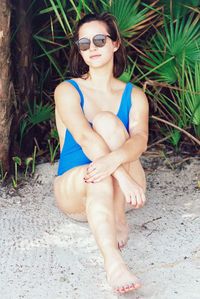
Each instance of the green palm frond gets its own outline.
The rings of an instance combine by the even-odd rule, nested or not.
[[[29,104],[28,107],[27,119],[30,125],[33,126],[49,120],[52,118],[53,112],[53,106],[49,104],[44,104],[41,102],[38,104],[37,105],[35,101],[32,109]]]
[[[25,115],[23,115],[19,124],[19,130],[20,146],[21,146],[24,136],[28,133],[31,128],[35,126],[50,120],[52,117],[54,113],[54,109],[53,105],[46,103],[48,104],[45,104],[41,101],[38,105],[34,99],[33,105],[31,106],[28,102],[27,105],[27,111]]]
[[[157,32],[153,37],[149,43],[148,48],[145,53],[149,56],[147,57],[149,58],[143,57],[143,60],[148,64],[146,67],[147,70],[157,67],[155,74],[151,76],[158,81],[166,82],[171,84],[177,81],[178,72],[181,70],[183,60],[185,60],[185,63],[193,67],[195,61],[200,61],[200,25],[198,17],[193,17],[195,16],[191,15],[187,18],[178,19],[174,22],[172,18],[168,21],[169,19],[164,18],[164,25],[162,30]],[[173,58],[167,64],[162,65],[163,61],[167,61],[169,58]]]
[[[124,37],[132,37],[140,32],[153,20],[156,15],[155,10],[151,9],[158,1],[156,1],[149,6],[144,8],[140,7],[139,8],[140,2],[141,1],[125,0],[114,0],[109,2],[110,6],[109,7],[104,5],[103,6],[103,10],[107,9],[108,11],[116,17],[121,35]]]
[[[164,10],[165,14],[172,15],[175,17],[176,17],[182,16],[188,14],[189,10],[188,8],[193,9],[198,8],[200,4],[200,1],[198,0],[186,0],[180,1],[174,0],[168,1],[170,0],[160,0],[159,3],[160,4],[164,6]]]
[[[179,79],[179,81],[180,91],[174,91],[174,93],[179,102],[182,107],[184,107],[187,114],[187,118],[190,123],[194,126],[200,127],[200,62],[196,61],[194,65],[194,71],[192,70],[190,66],[184,66],[182,73],[182,75]]]

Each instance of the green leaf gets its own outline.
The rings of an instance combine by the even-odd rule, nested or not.
[[[145,61],[147,65],[144,67],[148,70],[152,69],[156,70],[153,75],[151,73],[151,78],[162,82],[166,82],[170,84],[175,83],[178,79],[178,72],[180,72],[182,68],[182,64],[184,59],[186,64],[193,68],[195,61],[200,61],[200,22],[198,22],[198,18],[191,14],[189,17],[175,20],[171,19],[165,17],[163,23],[163,28],[155,34],[149,42],[145,52],[148,57],[142,57],[143,61]],[[168,63],[162,66],[163,61],[169,60]],[[173,56],[174,60],[170,60]]]
[[[25,159],[25,165],[28,166],[29,166],[29,165],[33,160],[33,158],[31,157],[29,157]]]
[[[138,34],[145,26],[144,24],[148,24],[149,21],[154,18],[155,14],[153,10],[151,10],[152,6],[144,7],[139,7],[140,3],[140,1],[124,0],[113,0],[109,2],[110,6],[108,9],[107,5],[103,5],[102,11],[108,10],[112,15],[114,15],[117,21],[119,29],[120,32],[123,37],[131,37],[134,35]],[[151,12],[151,15],[148,14]]]
[[[33,126],[49,120],[52,118],[53,113],[54,109],[52,105],[50,104],[44,104],[41,102],[38,104],[37,105],[35,101],[34,104],[33,108],[30,107],[30,105],[28,105],[28,110],[27,119],[29,123]]]
[[[19,165],[20,167],[22,162],[20,157],[16,156],[14,156],[13,158],[12,156],[12,160],[18,165]]]

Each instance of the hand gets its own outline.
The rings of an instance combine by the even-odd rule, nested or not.
[[[88,183],[93,182],[91,183],[95,183],[99,182],[105,178],[109,176],[118,168],[119,164],[118,160],[117,160],[115,155],[111,153],[110,153],[106,155],[102,157],[101,157],[89,164],[86,175],[85,174],[84,180]]]
[[[141,207],[145,204],[146,200],[145,194],[141,186],[134,180],[133,180],[129,174],[127,174],[124,178],[119,181],[119,184],[122,191],[125,197],[126,202],[132,205],[136,209]]]

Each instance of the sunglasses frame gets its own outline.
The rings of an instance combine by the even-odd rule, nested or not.
[[[100,46],[96,45],[94,39],[95,41],[95,37],[101,35],[99,36],[104,36],[106,40],[107,36],[108,37],[112,40],[112,37],[110,35],[102,34],[96,34],[96,35],[92,37],[92,39],[91,39],[84,37],[76,41],[75,43],[77,46],[80,52],[81,51],[88,51],[86,50],[90,49],[91,41],[92,40],[93,44],[97,47],[101,48],[101,47],[105,46],[106,42],[105,43],[103,46]],[[89,41],[88,43],[89,47],[87,49],[83,50],[80,49],[79,42],[83,39],[85,39]]]

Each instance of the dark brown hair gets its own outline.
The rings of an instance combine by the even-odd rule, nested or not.
[[[71,76],[76,77],[81,77],[89,72],[89,67],[84,61],[75,42],[78,40],[78,36],[80,27],[84,24],[93,21],[100,21],[106,23],[107,30],[113,41],[117,41],[121,44],[118,49],[114,54],[114,59],[113,74],[116,78],[120,76],[124,71],[126,67],[127,60],[126,55],[126,51],[122,39],[120,35],[115,17],[107,12],[99,14],[89,14],[85,15],[82,19],[80,19],[76,26],[73,38],[73,43],[70,52],[69,65]]]

